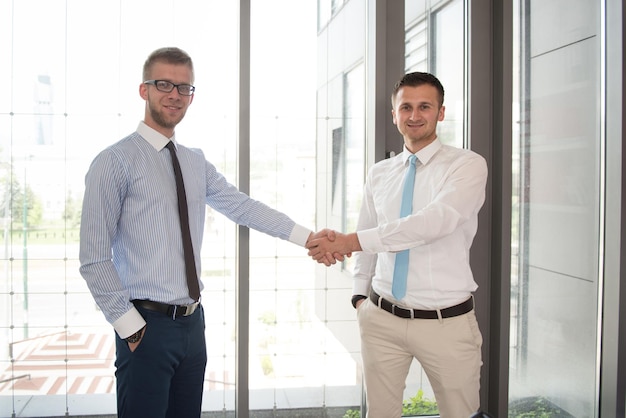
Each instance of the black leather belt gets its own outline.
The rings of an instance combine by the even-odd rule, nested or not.
[[[167,315],[173,318],[184,316],[189,316],[193,314],[200,305],[199,301],[193,304],[187,305],[171,305],[159,302],[152,301],[148,300],[132,300],[132,303],[136,306],[144,308],[148,310],[159,312]]]
[[[371,289],[370,300],[380,308],[396,316],[407,319],[439,319],[438,310],[427,310],[409,309],[401,307],[381,297]],[[439,310],[442,318],[446,318],[458,316],[469,312],[474,308],[473,297],[471,297],[460,304]]]

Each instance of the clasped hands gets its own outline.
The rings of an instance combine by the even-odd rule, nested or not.
[[[346,257],[350,257],[356,248],[353,248],[352,238],[356,238],[356,234],[345,234],[329,229],[323,229],[310,235],[305,245],[308,250],[308,254],[314,260],[327,266],[334,264],[338,261],[344,261]]]

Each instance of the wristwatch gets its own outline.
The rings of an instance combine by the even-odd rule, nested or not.
[[[126,342],[131,343],[136,343],[141,339],[145,326],[140,329],[140,330],[126,338],[125,339]]]

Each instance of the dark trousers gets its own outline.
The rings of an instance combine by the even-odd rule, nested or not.
[[[200,418],[204,377],[207,358],[206,352],[204,311],[200,308],[188,317],[173,318],[161,313],[137,307],[147,323],[142,340],[135,351],[131,352],[126,341],[121,339],[116,335],[116,359],[117,399],[118,418]]]

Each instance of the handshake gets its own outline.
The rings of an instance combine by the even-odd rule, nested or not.
[[[329,229],[323,229],[315,233],[311,233],[306,243],[305,247],[309,250],[308,254],[314,260],[327,266],[334,264],[338,261],[344,261],[345,257],[350,257],[353,251],[361,251],[361,247],[356,233],[345,234]]]

